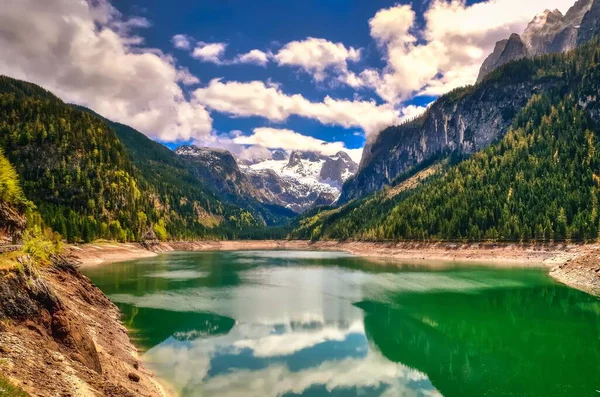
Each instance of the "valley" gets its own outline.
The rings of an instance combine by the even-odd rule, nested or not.
[[[156,36],[137,36],[137,29],[161,29],[144,16],[124,17],[147,9],[120,9],[109,1],[50,0],[50,6],[32,3],[32,20],[55,19],[43,29],[28,24],[33,38],[55,37],[22,56],[51,48],[53,56],[36,59],[35,65],[75,56],[91,60],[89,73],[74,59],[62,68],[35,68],[14,54],[34,40],[20,31],[19,3],[0,10],[0,41],[8,50],[0,59],[0,396],[25,396],[233,396],[537,396],[595,395],[599,387],[600,271],[600,0],[581,0],[546,10],[540,1],[506,12],[507,0],[437,1],[423,5],[395,4],[375,10],[365,25],[371,41],[355,47],[308,36],[304,41],[279,42],[230,57],[237,41],[268,37],[255,26],[256,37],[236,31],[226,22],[241,14],[229,10],[218,19],[230,28],[222,42],[207,43],[189,34],[172,33],[168,51]],[[313,23],[318,11],[287,29]],[[205,15],[224,10],[203,4]],[[329,12],[327,18],[352,18],[344,13]],[[181,60],[184,54],[207,69]],[[93,86],[93,96],[80,89]]]

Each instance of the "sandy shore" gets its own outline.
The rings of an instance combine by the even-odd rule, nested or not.
[[[480,264],[499,266],[547,266],[551,276],[560,282],[600,296],[600,245],[539,244],[443,243],[383,243],[322,241],[318,242],[264,240],[266,241],[218,241],[172,242],[156,244],[146,248],[139,244],[91,244],[68,247],[70,254],[76,257],[84,267],[155,256],[160,252],[183,251],[283,250],[311,250],[344,251],[380,262],[396,261],[405,263],[410,262],[429,261]]]

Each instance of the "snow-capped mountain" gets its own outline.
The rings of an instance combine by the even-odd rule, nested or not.
[[[182,146],[175,151],[198,175],[218,192],[227,195],[249,196],[263,203],[282,206],[300,213],[316,206],[333,204],[339,197],[343,183],[358,171],[358,166],[344,151],[331,156],[327,156],[313,152],[294,151],[290,153],[282,150],[273,150],[267,158],[248,160],[237,159],[229,152],[225,150],[192,146]]]
[[[241,168],[250,178],[251,183],[258,189],[269,191],[274,195],[273,199],[278,203],[299,212],[303,212],[317,205],[333,204],[339,197],[343,183],[358,171],[358,165],[344,152],[339,152],[332,156],[328,156],[313,152],[292,151],[289,155],[283,151],[279,150],[273,152],[271,158],[260,161],[241,161]]]

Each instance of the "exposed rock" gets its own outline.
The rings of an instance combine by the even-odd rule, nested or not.
[[[564,16],[557,10],[544,12],[533,20],[522,35],[513,34],[509,39],[498,42],[494,51],[482,65],[478,85],[457,90],[438,99],[423,116],[412,122],[386,129],[366,144],[358,173],[344,185],[339,201],[342,204],[376,191],[393,182],[396,178],[427,161],[452,153],[471,154],[486,147],[495,140],[503,138],[513,118],[534,94],[553,89],[564,83],[560,78],[550,76],[546,79],[521,79],[515,75],[502,81],[492,77],[483,79],[494,69],[517,59],[575,48],[578,42],[585,42],[600,33],[600,0],[578,0]],[[599,90],[591,83],[582,91],[580,103],[595,120],[600,120]]]
[[[235,157],[228,151],[220,149],[185,145],[176,149],[175,153],[183,159],[191,171],[200,181],[204,182],[205,186],[223,200],[241,207],[251,212],[256,218],[262,219],[265,225],[275,225],[296,215],[293,212],[284,208],[269,207],[262,204],[278,204],[269,199],[269,193],[257,188],[250,182],[246,173],[242,172]]]
[[[278,149],[272,152],[272,159],[278,161],[289,159],[287,154],[284,150]]]
[[[357,171],[358,165],[344,152],[339,152],[332,156],[324,155],[319,153],[307,151],[293,151],[287,160],[276,160],[275,158],[247,165],[244,169],[253,185],[258,189],[264,192],[269,192],[271,202],[288,207],[297,212],[303,212],[316,206],[333,204],[339,196],[343,183]]]
[[[138,374],[131,372],[128,374],[128,378],[133,382],[137,382],[136,383],[140,381],[140,378]]]
[[[324,192],[321,187],[326,186],[321,184],[315,185],[302,184],[292,177],[282,176],[270,169],[264,169],[262,170],[248,170],[247,173],[251,183],[258,189],[262,190],[266,195],[268,202],[284,206],[298,213],[303,212],[317,205],[328,205],[333,203],[337,200],[338,194],[335,190],[327,188]],[[328,197],[328,199],[323,198]]]
[[[424,115],[417,119],[399,126],[391,127],[381,132],[374,141],[368,142],[364,150],[359,172],[344,185],[339,203],[344,203],[381,189],[392,182],[399,176],[426,161],[455,152],[470,154],[488,146],[494,141],[504,136],[515,115],[528,101],[534,93],[550,89],[561,83],[560,79],[548,79],[542,84],[525,80],[503,81],[487,81],[478,86],[462,89],[442,97],[433,104]]]
[[[0,235],[5,234],[12,238],[12,243],[14,244],[18,243],[26,226],[26,219],[22,212],[18,209],[6,204],[5,202],[0,201]]]
[[[582,19],[578,37],[577,38],[577,44],[582,44],[586,43],[595,37],[600,35],[600,0],[594,0],[589,10]]]
[[[590,15],[584,18],[592,6],[592,0],[578,0],[564,16],[559,10],[547,10],[533,19],[528,25],[522,35],[512,34],[508,40],[503,40],[498,42],[493,52],[484,62],[480,70],[477,82],[481,82],[493,70],[510,62],[526,57],[530,57],[557,52],[563,52],[573,49],[580,43],[589,40],[594,31],[593,27],[600,15]]]
[[[234,195],[242,195],[254,197],[259,195],[248,182],[247,178],[241,171],[234,156],[228,151],[219,149],[186,145],[176,149],[175,153],[184,159],[194,174],[209,188],[216,192]]]
[[[338,152],[335,156],[326,158],[320,173],[320,178],[325,181],[331,181],[341,186],[347,179],[358,171],[358,165],[351,159],[347,153],[343,152]]]
[[[11,378],[30,395],[47,397],[62,395],[85,396],[99,395],[114,396],[166,396],[164,389],[156,383],[140,365],[136,373],[138,377],[135,393],[128,392],[131,382],[123,369],[135,359],[136,351],[119,321],[119,311],[98,288],[78,272],[70,260],[63,257],[52,258],[54,266],[39,269],[25,256],[20,259],[20,267],[0,272],[0,347],[0,362],[11,369]]]
[[[492,71],[501,66],[507,63],[521,59],[530,56],[530,53],[527,47],[518,34],[512,34],[508,40],[504,40],[497,43],[494,51],[484,62],[481,68],[478,81],[482,81],[484,77]]]
[[[566,262],[554,268],[550,273],[551,276],[564,283],[575,288],[582,290],[600,297],[600,253],[597,249],[593,251],[585,252],[577,257]]]

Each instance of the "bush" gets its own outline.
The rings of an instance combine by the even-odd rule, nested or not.
[[[51,255],[59,254],[62,249],[62,244],[60,240],[60,236],[56,233],[53,233],[50,229],[46,229],[43,231],[38,227],[33,227],[35,228],[26,230],[24,237],[24,244],[23,251],[31,256],[34,260],[34,261],[40,265],[49,265]]]
[[[161,219],[158,223],[154,225],[153,229],[155,233],[157,238],[161,241],[166,241],[168,238],[168,233],[166,229],[165,222]]]

